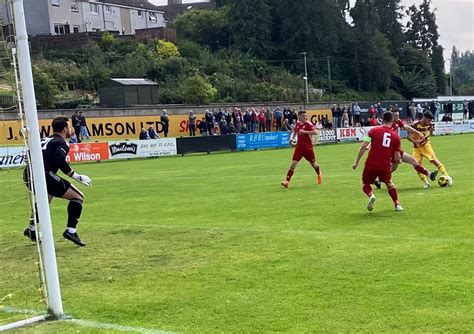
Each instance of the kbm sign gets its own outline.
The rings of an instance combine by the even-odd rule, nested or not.
[[[152,124],[156,131],[163,137],[163,124],[160,120],[160,116],[131,116],[129,117],[101,117],[87,118],[88,129],[91,136],[94,140],[127,139],[138,139],[142,128],[147,128]],[[21,142],[20,131],[20,123],[17,121],[4,121],[0,123],[0,144],[12,144]],[[169,131],[168,136],[173,137],[187,136],[189,134],[188,115],[170,115]],[[331,121],[330,110],[308,110],[308,119],[315,123],[324,116],[328,116],[329,121]],[[39,120],[41,138],[52,135],[51,119]],[[197,114],[198,124],[204,115]],[[273,128],[277,127],[274,119],[273,121]]]

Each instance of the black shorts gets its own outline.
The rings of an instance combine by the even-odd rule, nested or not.
[[[45,174],[48,194],[53,196],[56,197],[62,197],[71,186],[70,182],[60,177],[56,174],[51,172]]]
[[[45,176],[48,194],[57,197],[62,197],[66,192],[69,188],[73,188],[70,182],[60,177],[54,173],[48,171]],[[31,184],[30,180],[28,167],[25,167],[23,175],[23,179],[27,187],[31,192]]]

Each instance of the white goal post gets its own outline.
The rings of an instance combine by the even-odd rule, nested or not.
[[[54,242],[48,199],[41,145],[35,94],[33,82],[32,70],[23,4],[23,0],[11,0],[13,7],[13,12],[16,44],[21,86],[23,94],[23,100],[27,126],[28,145],[31,162],[33,180],[35,196],[40,224],[40,230],[38,234],[41,243],[43,260],[45,273],[49,312],[55,317],[59,318],[63,316],[63,309],[61,297]]]

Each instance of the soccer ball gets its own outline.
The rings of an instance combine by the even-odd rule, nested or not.
[[[453,182],[452,178],[449,176],[445,176],[443,175],[439,177],[438,182],[439,186],[442,187],[451,186]]]
[[[297,145],[297,141],[298,139],[296,135],[290,142],[290,143],[292,146],[296,146]]]

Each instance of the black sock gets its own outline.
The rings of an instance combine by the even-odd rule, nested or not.
[[[68,207],[68,220],[67,227],[74,228],[76,228],[79,219],[82,211],[82,205],[83,201],[78,199],[74,200],[70,200]]]

